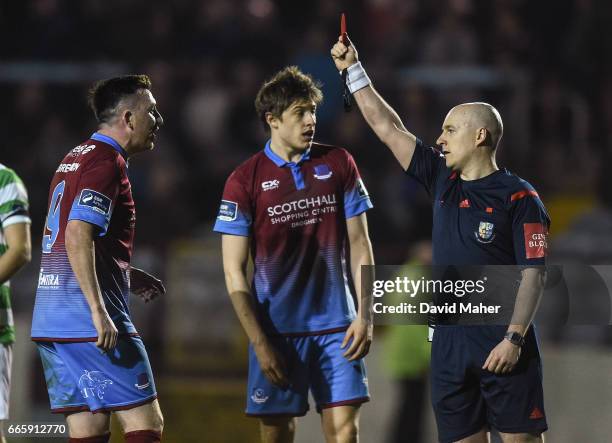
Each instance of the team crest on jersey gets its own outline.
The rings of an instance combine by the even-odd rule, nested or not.
[[[314,167],[314,177],[320,180],[326,180],[330,178],[333,174],[328,165],[326,164],[322,164]]]
[[[251,400],[258,404],[262,404],[266,402],[269,398],[269,396],[266,396],[264,390],[260,388],[254,388],[251,396]]]
[[[237,215],[238,209],[238,203],[226,200],[222,200],[220,206],[218,216],[217,218],[221,221],[231,222],[235,220]]]
[[[104,398],[105,390],[108,386],[113,384],[112,380],[108,379],[101,371],[90,371],[84,370],[84,374],[79,379],[78,386],[82,393],[83,397],[87,398],[90,397],[96,397],[101,400]]]
[[[478,241],[482,243],[491,243],[495,237],[495,235],[493,232],[494,228],[494,224],[489,222],[481,221],[478,228],[478,231],[474,233]]]

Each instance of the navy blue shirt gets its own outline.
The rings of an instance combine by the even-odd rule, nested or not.
[[[527,182],[503,168],[485,177],[470,181],[462,180],[458,173],[446,167],[445,160],[437,149],[425,147],[421,141],[417,140],[415,151],[407,172],[425,187],[433,201],[433,227],[432,236],[434,265],[544,265],[547,251],[547,239],[550,219],[543,204],[534,188]]]

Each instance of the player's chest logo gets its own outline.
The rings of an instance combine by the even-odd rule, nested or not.
[[[477,240],[481,243],[486,243],[484,244],[490,243],[494,240],[495,236],[494,231],[494,224],[489,222],[484,221],[480,221],[478,228],[478,230],[474,233]]]
[[[263,192],[273,190],[279,188],[280,183],[279,180],[275,179],[274,180],[270,180],[262,182],[261,185]]]
[[[318,165],[314,166],[314,177],[319,180],[326,180],[332,177],[333,173],[327,164],[320,164],[322,165]]]

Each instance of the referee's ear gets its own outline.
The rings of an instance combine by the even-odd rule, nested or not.
[[[493,146],[492,141],[493,143],[492,137],[490,131],[483,127],[482,127],[477,130],[476,139],[476,146]]]

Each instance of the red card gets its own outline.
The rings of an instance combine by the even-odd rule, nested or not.
[[[343,44],[348,45],[347,31],[346,24],[346,18],[344,13],[341,14],[340,34],[342,36],[342,40]]]
[[[527,259],[540,258],[546,257],[547,253],[547,242],[548,234],[547,227],[541,223],[524,223],[524,232],[526,256]]]

